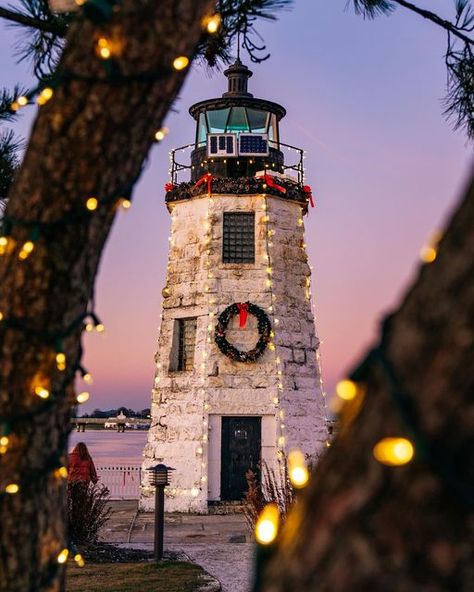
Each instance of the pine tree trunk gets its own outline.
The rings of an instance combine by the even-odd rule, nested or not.
[[[283,533],[276,556],[266,570],[264,592],[347,592],[358,591],[437,592],[446,591],[467,592],[474,589],[474,524],[473,513],[474,453],[474,182],[449,225],[434,263],[421,267],[419,276],[385,329],[384,355],[394,372],[384,372],[379,357],[369,362],[365,370],[366,395],[359,411],[354,404],[346,415],[355,415],[351,421],[346,420],[341,433],[317,469],[314,477]],[[426,441],[417,440],[414,461],[402,467],[388,467],[378,463],[371,454],[374,444],[383,437],[400,435],[415,440],[410,428],[412,422],[419,424],[419,432]],[[409,402],[398,406],[394,394],[406,391]],[[395,389],[393,380],[400,382]]]
[[[201,33],[201,18],[214,6],[211,0],[130,0],[124,2],[108,24],[99,27],[81,17],[71,29],[59,68],[87,77],[104,77],[104,65],[94,52],[97,39],[103,35],[112,39],[114,56],[122,72],[126,75],[164,70],[163,79],[112,84],[90,80],[71,80],[60,85],[49,102],[40,108],[23,165],[10,194],[7,215],[16,219],[49,222],[70,216],[68,223],[43,227],[30,256],[24,261],[18,260],[19,246],[30,238],[31,228],[13,225],[12,236],[16,244],[12,252],[0,258],[0,310],[4,319],[0,324],[0,429],[5,429],[7,418],[12,430],[8,450],[0,459],[0,590],[11,592],[63,589],[63,568],[57,569],[57,554],[67,545],[64,518],[64,481],[54,476],[54,469],[66,451],[71,405],[74,401],[73,384],[74,367],[80,360],[82,323],[63,340],[68,366],[67,371],[58,371],[55,361],[57,343],[50,337],[64,330],[85,312],[91,297],[99,260],[117,209],[116,204],[100,205],[101,197],[118,194],[137,177],[153,139],[186,76],[170,69],[174,58],[181,55],[192,56]],[[33,394],[36,385],[63,393],[58,400],[51,403]],[[98,197],[99,207],[90,217],[82,218],[87,197]],[[8,483],[20,483],[20,491],[15,494],[4,493]],[[14,319],[19,319],[22,327],[13,327]]]

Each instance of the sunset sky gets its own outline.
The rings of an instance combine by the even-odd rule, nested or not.
[[[460,194],[472,162],[472,151],[461,132],[454,132],[442,116],[446,73],[442,56],[447,42],[441,29],[400,8],[392,17],[366,21],[345,8],[347,0],[296,0],[293,10],[281,14],[278,23],[259,26],[272,57],[261,65],[252,65],[244,53],[241,58],[255,71],[248,86],[256,97],[271,99],[286,106],[288,113],[281,125],[281,141],[307,149],[307,179],[316,195],[317,205],[305,220],[308,251],[313,270],[313,295],[316,306],[318,332],[322,342],[323,378],[328,392],[376,336],[380,318],[394,307],[417,272],[420,249],[434,231],[443,227]],[[90,402],[82,410],[121,406],[140,408],[149,406],[158,325],[167,256],[169,216],[165,206],[163,185],[167,181],[168,150],[193,141],[195,124],[186,111],[193,102],[223,94],[226,80],[219,71],[211,75],[203,68],[193,67],[177,103],[165,122],[171,131],[165,140],[151,150],[149,164],[136,189],[132,209],[118,217],[104,254],[96,289],[97,310],[106,327],[105,334],[84,335],[85,353],[84,364],[94,376]],[[0,31],[0,68],[2,85],[32,81],[26,63],[16,64],[12,43],[16,33],[2,23]],[[453,14],[452,1],[432,0],[418,3],[447,17]],[[34,114],[32,107],[15,128],[26,136]]]

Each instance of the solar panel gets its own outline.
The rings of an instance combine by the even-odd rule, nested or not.
[[[241,133],[239,139],[239,155],[246,155],[250,156],[255,155],[268,155],[269,151],[268,147],[267,134],[253,134]]]
[[[237,155],[236,144],[236,138],[235,134],[208,134],[207,139],[207,150],[208,156],[218,157],[235,156]]]

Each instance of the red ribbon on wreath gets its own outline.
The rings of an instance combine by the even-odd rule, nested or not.
[[[169,182],[167,183],[165,183],[164,187],[166,192],[172,191],[174,188],[175,187],[173,183]]]
[[[271,187],[283,193],[287,193],[287,192],[286,188],[280,185],[275,181],[274,177],[266,173],[265,173],[263,177],[264,182],[270,187]]]
[[[311,207],[314,208],[315,206],[314,202],[313,197],[311,186],[307,185],[306,184],[303,188],[303,190],[306,195],[307,199],[310,203]]]
[[[246,325],[248,315],[248,311],[249,303],[247,302],[245,303],[237,303],[237,305],[239,312],[239,327],[243,329]]]
[[[196,188],[205,183],[207,183],[207,192],[210,194],[212,190],[212,183],[213,177],[211,173],[206,173],[195,183],[194,187]]]

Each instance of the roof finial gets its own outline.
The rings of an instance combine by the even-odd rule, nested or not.
[[[237,32],[237,60],[240,60],[240,27]]]

